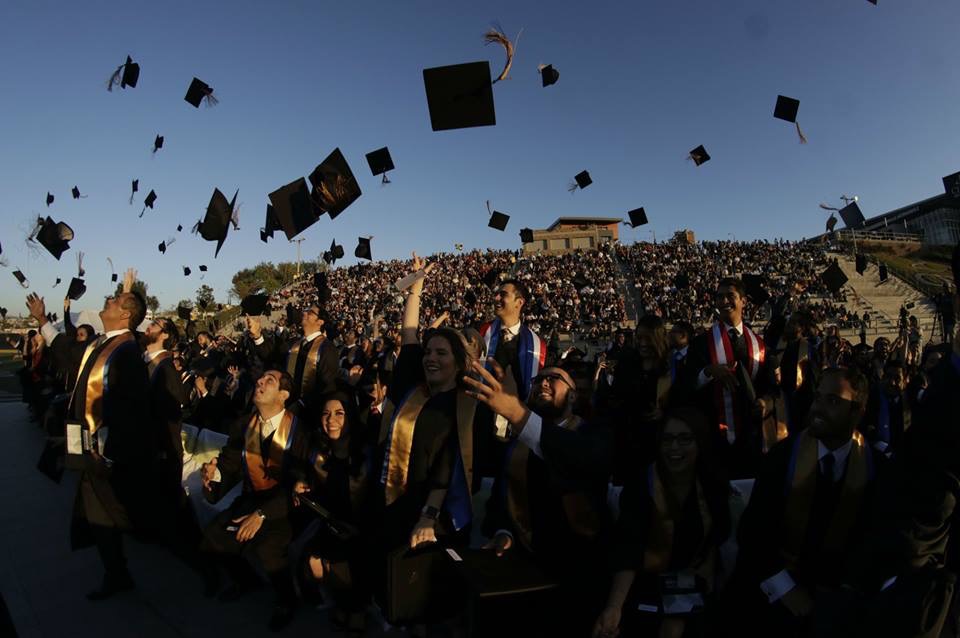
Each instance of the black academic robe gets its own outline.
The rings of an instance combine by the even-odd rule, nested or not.
[[[337,389],[337,380],[339,365],[337,348],[328,340],[322,348],[319,359],[316,363],[316,373],[313,384],[308,388],[303,388],[304,373],[311,364],[307,360],[310,350],[308,343],[299,349],[293,375],[294,381],[295,399],[301,403],[307,412],[316,408],[321,398]],[[255,346],[256,355],[263,361],[265,366],[288,372],[288,355],[303,339],[286,340],[267,334],[263,334],[264,342]],[[327,339],[321,336],[316,338]]]
[[[181,467],[183,453],[181,435],[182,415],[183,407],[189,402],[189,391],[180,379],[180,374],[174,366],[172,357],[160,355],[159,360],[155,365],[148,365],[150,384],[150,402],[152,415],[156,422],[159,449],[161,457],[167,460],[170,467]]]
[[[117,527],[126,531],[133,529],[145,530],[150,524],[150,508],[143,487],[151,483],[148,479],[157,455],[157,436],[150,426],[149,403],[150,392],[146,366],[137,342],[131,339],[115,350],[106,374],[106,390],[101,401],[93,405],[102,420],[101,428],[109,428],[102,455],[111,461],[89,459],[81,477],[81,484],[74,510],[72,541],[74,548],[89,546],[92,542],[87,522],[108,519]],[[113,336],[94,348],[78,375],[76,390],[68,410],[68,420],[83,421],[88,379],[100,352],[121,336]]]
[[[901,393],[895,397],[886,397],[889,417],[889,435],[884,435],[879,431],[879,419],[882,408],[881,394],[884,390],[876,385],[871,390],[866,409],[860,428],[872,445],[877,446],[882,443],[886,444],[884,451],[892,453],[898,453],[902,447],[905,433],[909,429],[912,418],[912,410],[907,401],[906,393]]]

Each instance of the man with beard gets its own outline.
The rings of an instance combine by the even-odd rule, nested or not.
[[[179,339],[179,332],[172,320],[165,318],[158,318],[146,328],[142,341],[144,348],[144,360],[147,366],[151,392],[151,404],[153,416],[158,420],[157,432],[159,436],[158,447],[165,469],[175,480],[178,490],[182,471],[183,451],[181,437],[182,408],[189,400],[188,388],[181,382],[180,375],[174,367],[172,349]]]
[[[604,567],[603,540],[609,527],[605,503],[608,479],[612,462],[612,439],[610,430],[584,422],[572,412],[577,398],[576,383],[567,371],[558,367],[543,368],[532,381],[529,398],[526,405],[482,366],[476,363],[472,367],[483,381],[468,377],[463,378],[472,395],[510,423],[510,438],[504,470],[494,483],[483,531],[493,539],[485,546],[501,557],[511,551],[528,553],[541,568],[561,584],[562,602],[551,613],[558,632],[586,636],[603,601],[603,588],[595,585],[601,581]]]
[[[743,312],[746,299],[743,281],[733,278],[720,279],[715,297],[719,317],[707,332],[694,339],[689,347],[684,378],[673,387],[672,400],[700,407],[725,441],[727,470],[732,478],[742,478],[755,476],[765,446],[760,425],[762,419],[768,416],[773,406],[772,399],[764,396],[768,383],[765,361],[765,346],[762,338],[743,322]]]
[[[899,360],[888,360],[883,369],[883,376],[872,388],[862,428],[870,442],[876,450],[890,457],[900,451],[904,435],[911,425],[912,407],[908,402],[905,391],[907,379],[903,365]]]
[[[126,567],[121,532],[144,531],[148,526],[144,520],[151,504],[143,502],[141,487],[147,483],[156,458],[157,436],[143,424],[149,423],[149,385],[147,369],[133,331],[147,313],[143,297],[131,290],[136,271],[129,270],[124,280],[123,292],[106,299],[100,314],[105,334],[87,345],[67,410],[67,452],[80,459],[83,466],[78,488],[71,538],[73,550],[96,545],[105,570],[101,587],[87,595],[88,599],[96,601],[133,588],[134,583]],[[31,294],[26,301],[31,315],[38,320],[45,340],[52,343],[58,338],[57,332],[46,319],[43,299]],[[79,451],[71,444],[72,440],[81,445]]]
[[[336,389],[339,368],[337,348],[328,340],[324,330],[325,321],[321,307],[313,303],[302,312],[301,324],[304,337],[287,343],[278,338],[263,334],[259,318],[247,317],[247,328],[255,345],[256,353],[263,361],[265,366],[274,366],[280,370],[284,370],[293,378],[292,398],[299,403],[306,412],[310,412],[316,405],[321,397]]]
[[[817,388],[806,429],[775,446],[765,460],[739,524],[737,565],[730,588],[733,627],[743,636],[743,618],[750,618],[751,636],[799,635],[809,622],[821,593],[838,589],[845,580],[848,557],[862,540],[873,510],[879,455],[875,455],[856,428],[864,412],[868,393],[868,381],[855,369],[826,369]]]

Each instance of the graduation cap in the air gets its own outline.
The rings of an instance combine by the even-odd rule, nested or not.
[[[129,203],[131,206],[134,198],[134,195],[138,192],[139,188],[139,179],[133,179],[131,183],[131,194],[129,199]]]
[[[882,263],[878,267],[879,281],[884,283],[888,278],[888,270],[886,264]]]
[[[118,276],[115,271],[115,268],[112,261],[112,258],[108,257],[107,260],[111,270],[111,281],[113,282],[117,282],[118,280]]]
[[[295,304],[291,303],[286,306],[285,310],[287,322],[288,325],[298,325],[302,323],[303,312]]]
[[[496,124],[495,109],[489,63],[486,61],[476,62],[423,69],[423,76],[432,130],[438,131],[483,126],[491,126]]]
[[[703,145],[701,145],[690,151],[687,158],[694,162],[696,166],[700,166],[710,160],[710,156]]]
[[[178,224],[177,228],[177,232],[181,232],[182,230],[182,225]]]
[[[137,84],[140,72],[140,68],[139,64],[134,62],[130,56],[127,56],[125,63],[117,67],[108,81],[107,89],[111,92],[114,87],[118,85],[123,89],[128,87],[135,88]]]
[[[865,220],[864,216],[859,207],[857,201],[853,201],[840,210],[839,213],[845,224],[846,228],[851,229],[856,229],[861,228],[864,224]]]
[[[960,199],[960,172],[942,178],[943,180],[945,193],[955,199]]]
[[[522,243],[532,243],[534,240],[534,233],[532,229],[528,228],[522,228],[519,234]]]
[[[273,238],[274,232],[281,229],[281,227],[278,221],[273,207],[271,204],[267,204],[266,215],[264,226],[260,230],[260,238],[265,244],[269,238]]]
[[[464,294],[464,300],[466,304],[471,306],[475,304],[478,300],[477,296],[472,289],[468,289]]]
[[[230,227],[238,191],[229,202],[220,190],[216,188],[208,205],[205,216],[198,229],[201,236],[208,241],[217,241],[215,252],[215,258],[217,257],[221,248],[227,237]]]
[[[190,267],[186,266],[182,267],[184,277],[185,276],[189,276],[191,275],[191,271]]]
[[[157,198],[157,196],[154,190],[151,190],[146,197],[144,201],[144,205],[139,216],[142,217],[147,207],[148,208],[152,209],[155,207],[153,205]]]
[[[373,176],[382,175],[382,183],[386,184],[390,183],[386,173],[395,169],[391,156],[387,147],[384,147],[366,154],[366,158]]]
[[[170,237],[163,241],[159,244],[158,249],[162,254],[165,254],[166,250],[176,241],[175,237]]]
[[[188,306],[178,306],[177,313],[179,318],[185,320],[189,320],[191,317],[192,309]]]
[[[15,270],[12,274],[18,281],[22,288],[29,288],[29,282],[25,275],[19,270]]]
[[[86,196],[81,195],[79,188],[75,185],[71,190],[71,192],[73,199],[80,199],[81,197],[85,198]]]
[[[55,282],[53,286],[52,287],[54,288],[60,284],[62,280],[61,279],[60,277],[57,277]]]
[[[268,194],[269,199],[272,205],[276,221],[283,230],[288,240],[292,239],[315,223],[319,218],[312,205],[309,191],[306,180],[302,177]]]
[[[482,281],[489,289],[494,290],[498,284],[500,279],[501,272],[495,268],[492,268],[483,275]]]
[[[152,153],[156,153],[156,152],[163,147],[164,137],[158,134],[155,139],[154,146]]]
[[[202,272],[207,272],[208,270],[207,266],[205,265],[201,265],[197,268]]]
[[[313,188],[311,195],[311,199],[319,214],[328,213],[331,219],[334,219],[357,199],[362,193],[361,189],[340,149],[336,147],[333,152],[317,166],[308,178]]]
[[[858,253],[855,257],[855,266],[856,272],[862,276],[867,268],[867,260],[865,254]]]
[[[579,173],[574,177],[574,181],[569,184],[568,189],[571,193],[575,191],[579,188],[581,190],[592,184],[592,179],[588,171],[584,170]]]
[[[835,215],[831,214],[826,223],[826,232],[833,232],[838,220]]]
[[[795,124],[800,143],[803,144],[807,142],[806,138],[803,134],[797,121],[797,115],[799,107],[799,100],[781,95],[778,95],[774,112],[774,117]]]
[[[677,274],[674,278],[673,283],[675,287],[679,290],[684,290],[690,288],[690,279],[688,273],[682,272]]]
[[[317,291],[318,299],[321,303],[325,303],[331,299],[331,292],[328,286],[327,279],[327,273],[325,272],[319,271],[313,274],[313,279],[314,285]]]
[[[628,224],[634,228],[648,223],[648,219],[643,207],[636,209],[634,209],[628,212],[629,221]]]
[[[77,277],[72,278],[68,288],[67,297],[70,299],[75,301],[80,299],[86,291],[84,279]]]
[[[69,242],[74,239],[74,232],[70,226],[63,222],[54,222],[49,216],[44,219],[39,217],[37,225],[30,238],[39,243],[45,248],[58,260],[59,260],[63,252],[69,249]]]
[[[765,278],[760,274],[744,274],[742,277],[747,298],[757,305],[761,305],[767,301],[771,296],[765,287]]]
[[[371,242],[371,238],[359,237],[357,246],[354,253],[356,257],[372,261]]]
[[[847,283],[848,279],[841,269],[836,263],[832,263],[828,268],[821,273],[821,278],[824,283],[831,292],[835,293],[841,290],[843,286]]]
[[[217,98],[213,95],[213,89],[207,84],[195,77],[194,77],[189,86],[184,99],[195,108],[199,108],[201,102],[205,102],[208,107],[215,106],[218,102]]]
[[[339,259],[344,258],[344,250],[342,245],[337,245],[335,239],[333,239],[329,250],[324,252],[323,258],[326,263],[331,265]]]
[[[56,313],[47,313],[46,318],[47,316],[47,320],[51,323],[56,323],[58,319],[58,317]]]
[[[46,196],[46,206],[49,207],[55,200],[55,196],[48,192]]]
[[[578,292],[584,288],[590,285],[590,281],[581,273],[577,273],[571,278],[571,282],[574,286]]]
[[[538,70],[541,74],[542,86],[544,88],[554,84],[559,80],[559,72],[551,65],[541,65],[538,66]]]
[[[490,227],[500,231],[504,231],[508,223],[510,217],[507,214],[497,211],[491,209],[489,200],[487,200],[486,205],[490,217],[488,223],[488,227]]]

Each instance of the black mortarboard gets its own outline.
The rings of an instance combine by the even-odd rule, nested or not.
[[[742,277],[747,298],[756,304],[761,305],[771,297],[765,287],[765,278],[759,274],[744,274]]]
[[[119,84],[122,89],[129,87],[135,88],[139,79],[140,69],[139,64],[134,62],[130,56],[127,56],[125,63],[121,65],[113,72],[108,83],[108,91],[112,91],[113,87]]]
[[[182,230],[182,225],[178,224],[177,228],[177,232],[181,232]]]
[[[167,248],[166,243],[167,242],[163,241],[158,245],[158,250],[163,254],[165,254],[166,248]]]
[[[264,227],[260,231],[261,242],[262,240],[265,244],[268,238],[273,238],[274,232],[281,229],[281,227],[278,221],[273,207],[271,204],[267,204],[266,214]]]
[[[344,249],[341,245],[336,244],[335,239],[331,242],[330,252],[334,260],[340,259],[344,257]]]
[[[863,275],[867,267],[867,260],[865,254],[856,254],[855,259],[855,269],[858,274]]]
[[[69,242],[74,239],[74,231],[68,225],[63,222],[54,222],[49,216],[44,220],[38,220],[38,226],[36,232],[36,241],[46,248],[58,261],[63,252],[69,249]]]
[[[55,282],[53,286],[54,288],[62,282],[60,281],[62,281],[60,277],[57,277]]]
[[[147,207],[148,208],[153,209],[153,205],[157,198],[157,196],[154,190],[151,190],[146,197],[144,201],[144,206],[139,216],[142,217]]]
[[[834,263],[821,273],[821,278],[824,283],[831,292],[835,293],[841,290],[848,280],[847,276],[843,272],[841,268],[835,263]]]
[[[706,162],[710,160],[710,156],[705,149],[704,145],[701,145],[689,152],[688,158],[693,160],[697,167]]]
[[[118,281],[118,276],[116,273],[112,273],[111,276],[111,281],[114,282],[114,283]]]
[[[945,190],[945,193],[955,199],[960,199],[960,172],[942,178]]]
[[[131,185],[131,195],[129,201],[129,203],[131,206],[134,198],[134,195],[138,192],[139,188],[139,179],[133,179]]]
[[[909,302],[905,304],[904,308],[907,310],[911,310],[915,308],[915,302]]]
[[[338,147],[308,176],[313,189],[311,195],[312,201],[319,213],[327,212],[331,219],[335,218],[361,196],[362,192],[345,158]]]
[[[574,178],[574,182],[571,183],[568,190],[572,192],[579,188],[581,190],[592,184],[592,179],[590,176],[588,171],[584,170],[577,174]]]
[[[371,170],[374,176],[383,174],[382,183],[391,183],[385,174],[390,171],[395,169],[391,156],[387,147],[384,147],[369,153],[365,155]]]
[[[78,199],[81,198],[81,194],[79,190],[78,186],[74,186],[71,190],[72,195],[74,199]]]
[[[520,232],[521,243],[530,243],[534,241],[534,237],[533,230],[529,228],[523,228]]]
[[[496,124],[495,110],[489,64],[485,61],[423,69],[423,77],[432,129],[437,131],[482,126],[491,126]]]
[[[788,122],[795,123],[799,107],[799,100],[779,95],[776,102],[774,113],[774,117]]]
[[[826,232],[833,232],[838,220],[835,215],[831,214],[826,223]]]
[[[199,108],[201,102],[206,100],[207,106],[212,106],[216,105],[218,101],[213,95],[213,89],[207,84],[195,77],[194,77],[189,87],[184,99],[195,108]]]
[[[291,326],[300,324],[302,321],[303,312],[294,304],[289,302],[285,309],[287,324]]]
[[[648,219],[643,207],[635,209],[628,212],[630,226],[635,228],[648,223]]]
[[[7,314],[8,310],[4,307],[0,307],[0,318],[5,318]]]
[[[474,305],[478,300],[476,295],[472,289],[468,289],[464,294],[464,300],[467,305]]]
[[[221,248],[227,237],[231,223],[238,190],[234,194],[233,198],[228,202],[222,192],[215,188],[214,192],[208,205],[205,216],[199,227],[200,234],[206,241],[217,241],[215,252],[215,258],[217,257]]]
[[[191,270],[188,266],[184,266],[182,267],[184,276],[188,276],[191,274]]]
[[[202,272],[207,272],[208,269],[206,265],[201,265],[197,268]]]
[[[185,320],[189,320],[191,317],[192,309],[187,306],[178,306],[177,313],[179,318]]]
[[[286,235],[289,241],[316,222],[319,218],[311,203],[310,195],[306,180],[302,177],[268,194],[269,199],[273,207],[274,214],[279,225]]]
[[[313,279],[314,285],[317,291],[319,302],[325,303],[331,299],[331,292],[327,283],[327,273],[325,272],[319,271],[314,274]]]
[[[162,148],[164,141],[164,137],[160,135],[156,135],[154,146],[153,153]]]
[[[690,281],[688,273],[678,273],[674,278],[673,282],[675,287],[679,290],[683,290],[690,287]]]
[[[839,211],[840,216],[844,222],[847,229],[858,229],[864,225],[865,219],[856,201],[854,201],[847,205]]]
[[[46,196],[46,206],[50,206],[55,200],[55,196],[48,192]]]
[[[541,75],[542,87],[546,87],[555,84],[559,78],[559,72],[551,65],[540,65],[539,71]]]
[[[24,274],[19,270],[15,270],[12,274],[18,281],[23,288],[29,288],[29,282]]]
[[[571,282],[578,291],[579,291],[585,287],[589,286],[590,282],[582,273],[577,273],[571,278]]]
[[[882,282],[886,281],[888,278],[888,270],[886,264],[882,263],[879,266],[879,281]]]
[[[498,211],[493,211],[488,222],[488,227],[490,227],[500,231],[504,231],[508,223],[510,217],[506,214]]]
[[[67,297],[70,299],[75,301],[80,299],[86,291],[85,281],[81,278],[73,277],[68,288]]]
[[[492,290],[496,287],[499,282],[500,276],[501,275],[500,271],[495,268],[492,268],[483,275],[482,281],[486,286]]]
[[[354,253],[357,258],[367,259],[372,261],[372,256],[370,240],[369,238],[360,237],[358,240],[358,244]]]

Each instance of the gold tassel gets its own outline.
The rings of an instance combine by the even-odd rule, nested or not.
[[[799,122],[795,122],[795,124],[797,132],[800,142],[800,144],[805,144],[807,143],[807,139],[802,132],[800,127]]]
[[[503,32],[501,28],[496,26],[485,33],[484,38],[486,44],[496,43],[500,45],[504,48],[507,57],[505,65],[502,71],[494,83],[507,78],[511,69],[515,52],[515,45]],[[522,28],[516,39],[518,42],[522,32]]]

